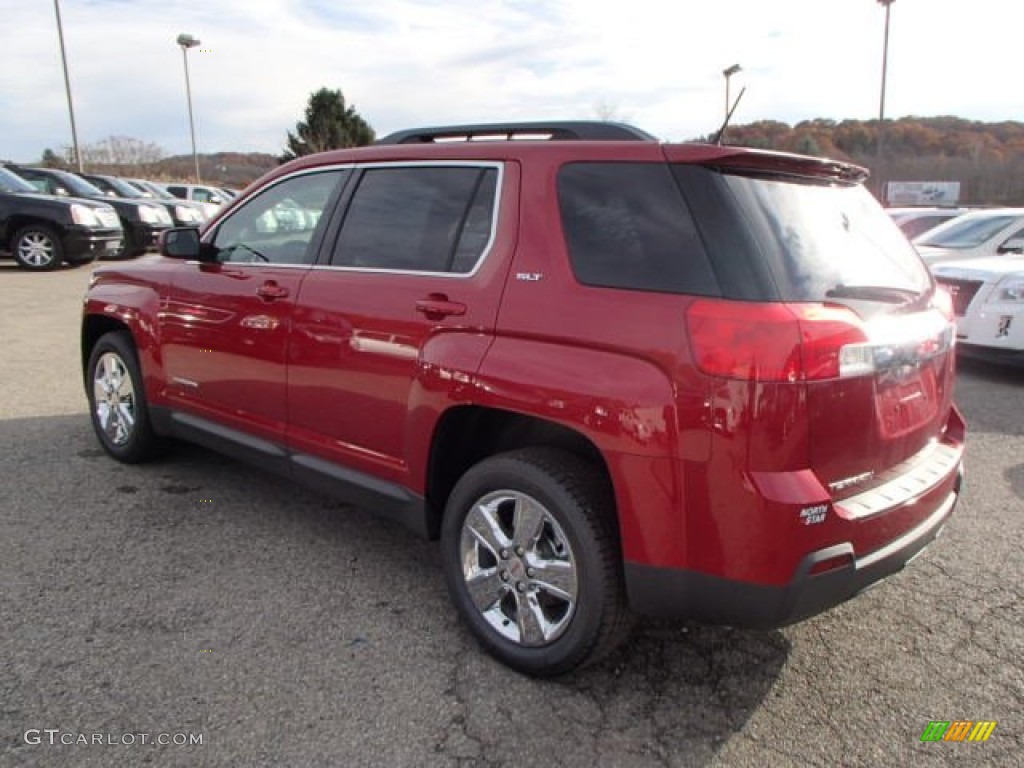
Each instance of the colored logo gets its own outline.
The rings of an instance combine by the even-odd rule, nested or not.
[[[997,721],[963,721],[931,721],[926,728],[921,737],[921,742],[953,741],[960,742],[964,741],[983,742],[988,740],[997,725]]]

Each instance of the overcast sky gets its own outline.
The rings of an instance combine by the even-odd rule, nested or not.
[[[402,128],[449,123],[596,117],[601,106],[666,140],[683,140],[716,130],[724,115],[724,68],[738,62],[743,71],[733,77],[733,95],[747,87],[733,122],[773,119],[791,123],[814,117],[870,119],[877,117],[885,10],[876,0],[464,0],[60,0],[79,140],[85,145],[116,134],[158,143],[169,155],[190,152],[182,54],[174,39],[185,31],[203,40],[189,55],[199,151],[282,151],[285,133],[300,119],[310,93],[321,87],[338,88],[380,135]],[[886,116],[951,114],[978,120],[1024,120],[1020,10],[1008,0],[895,0],[892,11]],[[0,157],[27,162],[72,143],[52,0],[0,0]]]

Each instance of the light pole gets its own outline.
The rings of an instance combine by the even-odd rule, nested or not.
[[[725,117],[727,121],[731,107],[730,98],[730,78],[735,74],[741,71],[741,67],[739,64],[735,64],[722,71],[725,79]]]
[[[193,113],[187,54],[187,49],[201,45],[201,41],[189,34],[183,33],[177,37],[177,44],[182,47],[184,66],[187,98],[192,149],[195,170],[196,184],[201,183],[199,165],[196,145]]]
[[[887,64],[891,5],[896,0],[876,0],[880,4],[885,6],[885,20],[883,52],[880,97],[879,118],[876,147],[876,164],[878,168],[878,193],[880,201],[884,204],[886,200],[884,181],[882,176],[883,148],[884,117],[887,71]]]
[[[60,11],[59,0],[54,0],[56,19],[61,53],[62,65],[69,111],[75,161],[80,173],[84,171],[83,162],[79,147],[70,85]]]

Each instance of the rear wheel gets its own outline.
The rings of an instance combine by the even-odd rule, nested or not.
[[[558,675],[599,659],[620,643],[630,629],[610,485],[602,474],[571,453],[539,447],[490,457],[470,469],[458,482],[448,502],[442,528],[443,562],[448,586],[457,609],[482,645],[499,660],[523,673],[540,676]]]
[[[162,442],[152,429],[140,370],[131,336],[127,331],[106,333],[96,344],[89,358],[87,391],[94,430],[102,446],[111,456],[125,463],[139,463],[154,457],[159,451]]]
[[[43,271],[54,270],[60,267],[63,257],[63,247],[59,236],[51,227],[33,224],[21,228],[14,236],[11,249],[18,265],[23,268],[35,271]]]

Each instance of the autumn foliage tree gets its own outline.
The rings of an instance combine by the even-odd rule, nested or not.
[[[960,181],[962,203],[984,205],[1024,205],[1024,123],[1013,121],[985,123],[949,116],[927,118],[909,117],[886,121],[884,127],[884,156],[877,157],[878,121],[813,119],[790,125],[776,121],[761,121],[745,125],[730,126],[728,136],[730,144],[824,156],[854,162],[887,180],[918,181]]]
[[[305,121],[297,122],[295,132],[287,132],[287,147],[281,158],[282,163],[297,157],[327,150],[368,145],[374,141],[375,134],[371,126],[358,114],[353,106],[347,106],[341,90],[322,88],[310,95],[305,112]]]

